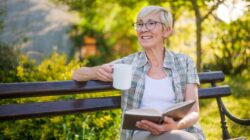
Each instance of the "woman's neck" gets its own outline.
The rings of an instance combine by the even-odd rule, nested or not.
[[[154,67],[162,67],[164,58],[164,47],[160,47],[156,48],[151,48],[145,49],[145,52],[149,61],[150,65]]]

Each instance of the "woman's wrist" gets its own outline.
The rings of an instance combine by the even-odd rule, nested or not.
[[[190,127],[195,124],[198,120],[199,116],[197,112],[193,112],[189,114],[183,118],[181,120],[177,121],[177,129],[182,129]]]
[[[182,129],[181,125],[182,127],[182,123],[180,119],[178,122],[177,120],[177,126],[176,126],[178,130]]]
[[[98,66],[94,67],[90,69],[89,70],[90,73],[93,73],[91,75],[91,79],[94,80],[99,80],[98,77]]]
[[[82,72],[82,75],[81,75],[84,79],[84,81],[93,80],[98,80],[97,75],[97,67],[91,67],[93,68],[89,67],[83,67],[81,68]]]

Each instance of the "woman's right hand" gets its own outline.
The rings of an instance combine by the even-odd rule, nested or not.
[[[113,65],[109,64],[103,64],[103,65],[95,67],[94,68],[95,73],[96,77],[96,80],[107,81],[112,81],[113,79],[112,73],[113,69]]]

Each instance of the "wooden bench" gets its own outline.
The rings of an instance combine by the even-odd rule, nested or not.
[[[4,121],[20,119],[40,117],[59,115],[78,113],[101,110],[120,108],[121,100],[120,96],[107,96],[109,97],[92,98],[84,99],[62,100],[46,102],[25,103],[19,104],[4,104],[0,105],[0,121]],[[102,91],[113,90],[112,83],[108,82],[94,81],[81,82],[69,81],[60,81],[56,82],[38,82],[16,83],[0,83],[0,99],[21,98],[29,97],[52,96],[68,94],[80,94],[92,92],[93,94]],[[215,84],[224,80],[224,76],[223,72],[219,71],[212,72],[207,72],[199,73],[200,82],[203,84],[208,83],[212,86],[205,88],[199,88],[199,99],[205,99],[212,98],[216,99],[220,115],[222,132],[223,136],[223,140],[230,139],[231,137],[228,131],[226,122],[225,117],[227,117],[234,122],[241,125],[250,125],[250,120],[246,120],[240,119],[232,115],[226,108],[221,99],[222,97],[231,95],[230,88],[228,85],[218,86]]]

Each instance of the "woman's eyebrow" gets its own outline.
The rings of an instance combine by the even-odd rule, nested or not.
[[[144,21],[141,19],[136,21],[138,23],[142,23]]]
[[[151,21],[157,21],[154,19],[147,19],[147,21],[144,21],[146,22]],[[141,19],[136,22],[139,23],[144,22],[142,19]]]
[[[156,21],[153,19],[149,19],[146,21]]]

